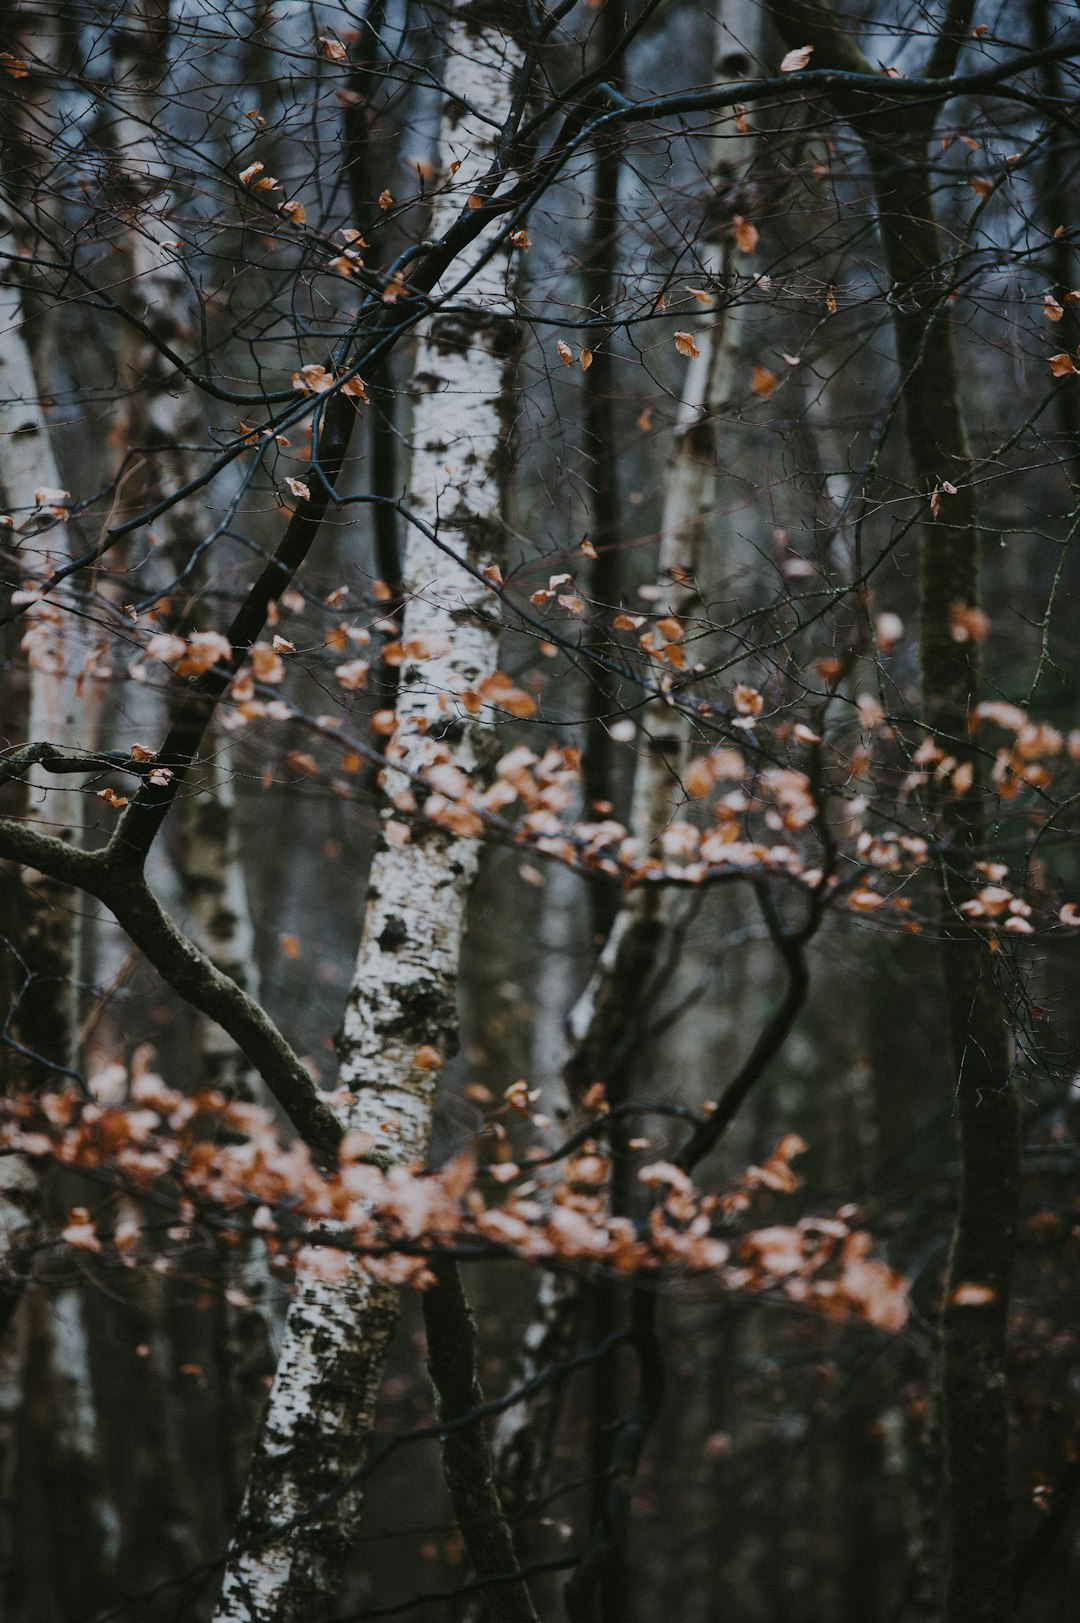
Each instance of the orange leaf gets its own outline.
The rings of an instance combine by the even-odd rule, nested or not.
[[[522,720],[536,713],[537,705],[531,695],[516,687],[504,672],[495,672],[475,683],[475,691],[485,702],[495,705]]]
[[[257,642],[252,646],[250,656],[253,672],[256,679],[269,684],[277,684],[284,680],[285,667],[280,655],[266,642]]]
[[[766,367],[760,364],[756,364],[752,367],[750,386],[752,392],[760,398],[767,399],[774,392],[780,381],[779,376]]]
[[[759,240],[759,233],[757,227],[740,215],[736,214],[733,218],[733,230],[735,243],[740,252],[747,253],[752,253],[756,247]]]
[[[348,691],[355,691],[365,686],[369,667],[368,662],[361,659],[357,659],[337,667],[334,673],[336,682]]]
[[[286,764],[293,770],[304,775],[314,776],[319,772],[318,763],[310,753],[298,751],[290,751],[286,756]]]
[[[95,1226],[86,1208],[76,1207],[69,1212],[67,1225],[61,1232],[61,1237],[72,1247],[93,1252],[100,1252],[102,1247],[96,1233]]]
[[[689,763],[683,774],[683,785],[688,795],[693,799],[701,799],[709,793],[713,786],[713,774],[706,758],[699,757]]]

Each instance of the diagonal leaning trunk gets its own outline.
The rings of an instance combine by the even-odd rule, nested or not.
[[[392,760],[415,771],[440,757],[468,771],[476,762],[474,725],[454,696],[497,669],[499,629],[487,590],[455,562],[459,558],[478,568],[498,563],[502,549],[501,476],[508,435],[511,362],[519,337],[507,294],[508,258],[502,248],[476,271],[453,315],[434,317],[418,347],[414,380],[412,509],[439,534],[439,548],[413,530],[406,553],[403,643],[419,638],[446,651],[402,667]],[[384,1362],[397,1317],[397,1291],[353,1264],[342,1279],[330,1280],[313,1264],[301,1273],[216,1615],[218,1623],[311,1623],[333,1598],[354,1545],[362,1493],[347,1481],[367,1457]],[[478,863],[477,840],[422,821],[407,844],[382,836],[370,873],[362,937],[341,1039],[341,1084],[355,1095],[343,1125],[371,1136],[372,1154],[382,1165],[422,1163],[427,1151],[438,1072],[428,1049],[449,1057],[457,1044],[457,974],[468,896]],[[443,125],[444,158],[459,161],[452,188],[436,205],[431,236],[439,238],[493,164],[499,131],[462,108],[481,107],[497,127],[506,119],[521,54],[476,8],[463,6],[450,28],[445,79],[449,97]],[[481,238],[458,266],[476,266],[487,244]],[[299,1518],[281,1538],[269,1536]]]
[[[729,222],[717,207],[705,214],[705,240],[700,251],[702,280],[715,291],[716,308],[692,323],[697,354],[690,360],[683,384],[672,451],[665,470],[659,569],[666,615],[684,619],[695,611],[699,578],[708,562],[711,511],[717,487],[716,421],[737,387],[741,312],[734,298],[735,271],[749,262],[738,252]],[[567,1069],[572,1094],[578,1098],[593,1080],[612,1081],[636,1042],[634,1012],[646,1013],[642,1001],[677,904],[661,887],[640,887],[632,891],[617,913],[594,974],[570,1016],[569,1025],[574,1047]],[[660,694],[641,709],[629,829],[645,856],[683,801],[681,781],[691,734],[685,715]],[[760,14],[752,0],[726,0],[718,15],[713,83],[750,76],[760,31]],[[745,176],[755,149],[752,136],[726,133],[717,137],[706,185],[706,198],[731,198]]]
[[[683,379],[672,449],[665,469],[659,568],[667,615],[684,618],[694,613],[699,579],[708,563],[712,529],[710,518],[718,484],[717,419],[737,387],[742,312],[732,298],[737,271],[749,263],[737,250],[730,222],[714,200],[735,196],[754,155],[754,137],[737,133],[733,116],[715,141],[706,181],[705,239],[700,250],[700,279],[714,291],[715,307],[692,322],[696,350]],[[570,1053],[564,1072],[568,1095],[577,1108],[592,1082],[604,1083],[609,1104],[620,1103],[651,1004],[650,988],[686,905],[659,886],[632,889],[616,911],[596,968],[567,1019]],[[678,813],[691,731],[685,715],[659,694],[641,708],[629,828],[643,855],[651,853],[662,830]],[[501,1479],[508,1505],[521,1513],[538,1490],[558,1393],[551,1383],[501,1416],[496,1433]],[[554,1275],[542,1281],[518,1379],[523,1383],[568,1353],[581,1311],[579,1283],[568,1275]],[[756,72],[762,18],[754,0],[725,0],[717,14],[712,82],[744,80]],[[612,1421],[617,1396],[606,1365],[602,1365],[593,1401],[603,1429]],[[591,1336],[596,1341],[612,1326],[596,1323]]]

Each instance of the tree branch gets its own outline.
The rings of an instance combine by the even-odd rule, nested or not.
[[[262,1007],[220,970],[176,925],[155,897],[140,872],[133,872],[113,846],[97,852],[86,852],[10,818],[0,820],[0,857],[36,870],[101,900],[111,910],[124,931],[168,984],[193,1007],[223,1027],[251,1061],[301,1137],[323,1159],[332,1160],[342,1136],[342,1127],[303,1063]]]

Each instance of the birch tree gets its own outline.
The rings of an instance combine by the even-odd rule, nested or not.
[[[703,224],[698,270],[712,307],[679,333],[690,359],[681,383],[665,476],[657,579],[662,596],[657,609],[680,639],[693,631],[700,579],[723,568],[725,549],[715,512],[718,483],[717,438],[721,417],[738,385],[740,346],[740,288],[748,281],[753,229],[743,217],[726,218],[721,200],[735,197],[754,159],[754,146],[729,120],[709,132],[710,151],[702,190]],[[635,1057],[653,1005],[651,986],[687,906],[684,899],[662,891],[633,890],[616,909],[594,971],[566,1018],[569,1048],[564,1074],[567,1094],[579,1118],[589,1114],[584,1101],[590,1088],[600,1083],[607,1106],[628,1105]],[[629,830],[642,857],[657,857],[663,833],[685,803],[684,781],[692,736],[691,719],[672,702],[673,680],[668,675],[638,713]],[[523,1505],[536,1489],[536,1475],[552,1420],[552,1391],[542,1387],[530,1401],[508,1411],[499,1422],[498,1445],[504,1480],[513,1503]],[[555,1278],[542,1282],[520,1374],[526,1383],[542,1368],[564,1357],[582,1313],[581,1291],[575,1280]],[[712,81],[746,78],[757,69],[762,14],[753,1],[728,0],[715,17]],[[597,1494],[602,1502],[606,1464],[601,1451]],[[598,1379],[613,1397],[614,1382],[605,1367]],[[593,1323],[593,1332],[602,1337],[613,1325]]]
[[[115,70],[111,139],[139,204],[132,208],[124,250],[130,273],[130,300],[136,323],[126,331],[123,359],[131,384],[120,443],[139,447],[144,464],[133,500],[141,505],[164,505],[157,539],[160,550],[145,596],[166,598],[176,583],[196,603],[208,584],[207,564],[214,532],[199,497],[183,494],[199,474],[199,448],[208,438],[208,401],[170,366],[158,344],[177,345],[194,329],[193,289],[176,255],[179,203],[162,139],[157,133],[167,89],[172,18],[169,0],[137,0],[119,16],[110,47]],[[194,938],[221,971],[257,997],[258,978],[252,921],[234,828],[235,801],[226,742],[215,727],[195,791],[183,799],[178,875]],[[247,1095],[258,1088],[257,1076],[233,1040],[214,1021],[198,1017],[202,1070],[208,1083]],[[124,719],[136,735],[158,733],[163,703],[151,685],[129,684]]]
[[[478,862],[477,829],[460,823],[438,783],[454,788],[477,764],[477,740],[467,701],[498,669],[499,630],[483,571],[497,570],[502,557],[501,492],[511,422],[508,395],[517,340],[506,252],[479,239],[460,268],[468,303],[431,323],[418,345],[413,377],[411,509],[416,519],[404,560],[403,667],[388,769],[387,795],[402,809],[414,802],[408,773],[423,772],[435,789],[425,808],[431,825],[412,834],[388,812],[368,881],[362,937],[342,1032],[340,1082],[350,1097],[342,1124],[382,1166],[415,1165],[426,1157],[439,1072],[457,1045],[457,975],[468,897]],[[361,1498],[356,1472],[368,1453],[383,1368],[397,1316],[396,1287],[355,1266],[329,1279],[313,1257],[290,1309],[279,1362],[224,1583],[217,1619],[307,1617],[312,1606],[332,1599],[351,1549]],[[432,232],[437,239],[479,187],[492,192],[502,183],[504,135],[523,56],[511,36],[463,8],[448,31],[442,154],[454,177],[437,200]],[[484,121],[462,108],[484,106]]]
[[[115,1531],[101,1496],[98,1429],[81,1288],[69,1281],[47,1299],[29,1302],[33,1326],[15,1326],[9,1377],[24,1389],[39,1378],[41,1407],[56,1420],[45,1443],[50,1466],[72,1491],[56,1509],[59,1537],[78,1546],[79,1591],[93,1603],[104,1598],[107,1566],[115,1555]],[[70,561],[75,550],[65,520],[68,494],[63,485],[42,400],[50,388],[29,341],[26,302],[30,295],[12,272],[19,258],[10,201],[0,195],[6,273],[0,274],[0,329],[6,334],[0,365],[0,490],[35,572],[44,575]],[[21,986],[16,1008],[9,1014],[16,1065],[34,1088],[46,1087],[55,1075],[77,1076],[83,900],[75,890],[46,873],[23,870],[17,973]],[[36,604],[22,641],[28,664],[27,732],[65,749],[89,749],[96,656],[77,590],[63,600]],[[0,1168],[4,1213],[5,1266],[24,1282],[39,1230],[40,1206],[61,1207],[72,1186],[63,1174],[41,1181],[7,1157]],[[83,797],[76,787],[56,791],[43,772],[31,772],[26,780],[27,818],[74,847],[82,841]],[[14,1471],[15,1435],[8,1427],[0,1445]],[[7,1324],[15,1315],[23,1286],[12,1279]],[[43,518],[60,517],[42,542],[34,537]],[[43,36],[47,53],[53,44],[46,17]]]
[[[941,5],[910,19],[874,4],[851,39],[823,6],[772,5],[782,44],[747,6],[679,3],[214,12],[142,1],[115,14],[65,13],[62,56],[6,33],[0,60],[16,326],[0,332],[0,373],[30,352],[0,428],[31,403],[58,455],[53,500],[29,485],[0,534],[6,735],[0,743],[0,861],[115,915],[131,976],[91,967],[84,1078],[23,1052],[15,985],[4,1010],[0,1328],[35,1277],[0,1352],[0,1437],[20,1442],[0,1472],[5,1600],[15,1623],[210,1616],[232,1619],[450,1610],[506,1622],[649,1623],[677,1603],[689,1623],[720,1615],[886,1623],[929,1606],[938,1525],[949,1539],[948,1623],[1005,1616],[1014,1529],[1017,1622],[1051,1614],[1072,1580],[1075,1492],[1068,1263],[1073,1247],[1077,781],[1067,392],[1077,388],[1067,184],[1078,163],[1071,86],[1080,48],[1055,0],[994,14]],[[294,1308],[243,1512],[224,1556],[244,1469],[229,1446],[238,1259],[250,1230]],[[110,747],[19,706],[69,621],[101,638]],[[580,754],[589,681],[606,694],[608,766]],[[250,968],[237,848],[258,895],[264,975]],[[83,844],[50,835],[70,784],[93,814]],[[70,1451],[72,1434],[107,1477],[118,1520]],[[36,120],[38,170],[7,139],[24,113]],[[0,895],[6,965],[21,949],[9,885]],[[575,518],[581,472],[597,492],[584,545]],[[244,772],[241,820],[225,805],[234,763]],[[584,982],[568,1044],[553,1027]],[[940,1412],[950,1477],[933,1479]]]
[[[705,179],[700,274],[714,308],[696,319],[682,341],[690,355],[676,410],[672,447],[664,474],[659,570],[661,610],[679,629],[672,634],[680,639],[692,631],[699,582],[706,572],[723,568],[725,551],[714,513],[719,477],[716,446],[719,421],[739,382],[737,367],[740,354],[740,286],[745,286],[756,229],[740,215],[725,220],[721,199],[735,196],[753,161],[753,144],[729,121],[712,135],[713,153]],[[648,1007],[646,988],[672,918],[665,893],[638,890],[619,909],[589,985],[569,1016],[569,1029],[576,1047],[567,1066],[578,1097],[594,1081],[617,1081],[633,1039],[634,1011]],[[644,852],[651,850],[684,801],[683,783],[691,739],[689,717],[671,701],[672,678],[667,675],[640,713],[630,821],[631,834]],[[718,13],[711,80],[720,85],[731,78],[733,61],[743,81],[753,73],[759,56],[760,10],[752,1],[729,0]]]

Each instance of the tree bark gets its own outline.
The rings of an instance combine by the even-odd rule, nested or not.
[[[442,1436],[444,1470],[455,1514],[476,1577],[487,1579],[514,1572],[518,1566],[514,1545],[495,1478],[495,1460],[481,1419],[471,1425],[457,1427]],[[483,1397],[476,1370],[476,1327],[457,1265],[450,1261],[436,1265],[437,1285],[422,1294],[429,1367],[438,1398],[438,1415],[443,1422],[460,1421],[481,1406]],[[481,1615],[491,1623],[539,1623],[524,1581],[517,1581],[492,1591],[481,1607]]]
[[[171,0],[135,0],[119,21],[111,45],[116,70],[114,143],[124,166],[126,182],[142,203],[125,240],[132,303],[156,336],[179,349],[193,324],[192,289],[168,246],[175,236],[173,178],[156,135],[168,65]],[[233,828],[234,796],[220,732],[214,727],[207,741],[206,761],[183,804],[177,875],[194,939],[218,968],[257,998],[258,976],[248,898]],[[125,332],[124,361],[131,385],[123,441],[145,449],[146,464],[134,493],[139,506],[151,506],[183,489],[198,471],[196,446],[209,440],[205,401],[185,380],[178,378],[152,341],[131,328]],[[145,585],[164,592],[182,575],[184,597],[196,601],[207,582],[209,553],[198,555],[208,541],[206,505],[197,495],[175,502],[154,526],[162,544]],[[199,1047],[206,1082],[248,1097],[262,1090],[252,1065],[230,1036],[204,1015],[198,1015]],[[151,738],[160,732],[160,703],[153,691],[128,683],[127,717],[130,727],[144,726]]]
[[[508,260],[502,247],[481,266],[482,238],[457,263],[475,271],[453,314],[434,317],[418,347],[414,376],[412,508],[440,537],[437,549],[412,530],[404,565],[405,605],[402,641],[428,635],[448,651],[402,665],[388,788],[392,798],[408,789],[393,764],[419,772],[439,758],[468,772],[477,764],[476,734],[456,696],[498,667],[499,626],[482,582],[459,567],[495,565],[502,555],[501,494],[508,447],[510,366],[519,338],[507,295]],[[352,1477],[368,1452],[385,1358],[397,1317],[397,1289],[352,1263],[342,1279],[330,1282],[312,1265],[300,1277],[217,1612],[218,1623],[299,1623],[332,1599],[353,1546],[362,1493]],[[421,1048],[449,1057],[457,1045],[457,973],[468,895],[478,864],[478,842],[427,823],[405,844],[381,838],[369,876],[363,932],[340,1041],[340,1084],[355,1095],[342,1125],[372,1137],[371,1155],[384,1165],[423,1163],[427,1150],[438,1072]],[[464,5],[449,26],[442,147],[461,164],[436,207],[432,236],[445,230],[496,159],[500,132],[465,109],[475,105],[500,126],[508,114],[522,54],[498,26]]]
[[[690,360],[682,384],[672,449],[665,472],[658,578],[667,596],[662,612],[685,620],[692,614],[713,535],[709,520],[717,487],[716,421],[736,385],[740,335],[739,307],[731,300],[736,256],[730,221],[718,199],[731,195],[753,158],[753,138],[736,134],[734,119],[715,141],[704,196],[705,228],[700,256],[702,281],[714,291],[715,307],[691,322],[698,354]],[[688,913],[685,901],[660,888],[637,887],[617,907],[596,969],[568,1017],[570,1052],[565,1068],[566,1092],[578,1108],[591,1083],[603,1083],[609,1105],[624,1102],[668,954]],[[683,712],[656,696],[641,709],[629,828],[643,855],[650,851],[683,802],[682,775],[689,749],[689,725]],[[511,1409],[499,1421],[497,1444],[502,1480],[516,1510],[536,1492],[535,1478],[544,1460],[558,1392],[546,1386]],[[556,1275],[541,1284],[519,1380],[535,1375],[540,1355],[562,1358],[583,1318],[582,1287],[572,1275]],[[718,12],[713,47],[713,83],[755,72],[761,15],[750,0],[727,0]],[[609,1451],[618,1416],[619,1394],[613,1358],[598,1363],[591,1378],[590,1427],[594,1439],[592,1501],[594,1519],[603,1516],[609,1495]],[[621,1291],[607,1281],[589,1289],[589,1335],[594,1343],[610,1332],[620,1310]],[[596,400],[586,426],[588,436],[613,432],[612,414]],[[597,481],[614,479],[610,446],[604,455],[592,450]],[[615,1617],[626,1602],[625,1592],[604,1595],[605,1616]],[[621,1552],[607,1563],[608,1591],[615,1574],[626,1574]],[[622,1131],[617,1130],[610,1141],[617,1160]],[[612,1202],[622,1204],[618,1170]],[[606,525],[615,511],[599,504]],[[608,545],[615,531],[603,530]]]
[[[26,985],[15,1009],[14,1034],[41,1061],[38,1065],[24,1055],[23,1072],[29,1063],[35,1085],[50,1081],[49,1066],[71,1066],[77,1017],[78,906],[72,889],[34,870],[24,870],[19,939]],[[29,533],[24,541],[27,557],[39,561],[41,574],[49,570],[44,555],[61,564],[72,555],[65,524],[55,524],[35,547],[31,543],[38,490],[63,490],[24,321],[23,292],[11,273],[14,259],[0,274],[0,325],[5,335],[0,371],[0,487],[5,505]],[[22,643],[29,670],[28,736],[75,748],[90,747],[93,741],[86,736],[83,686],[89,649],[75,603],[69,597],[36,605]],[[36,824],[68,842],[77,842],[82,822],[80,793],[35,770],[27,776],[27,816]],[[3,219],[4,253],[17,253],[13,228]],[[29,570],[38,574],[38,561]]]
[[[116,1548],[111,1508],[105,1500],[98,1453],[96,1405],[88,1360],[81,1291],[72,1284],[61,1289],[26,1341],[13,1324],[29,1274],[40,1212],[64,1209],[74,1196],[70,1176],[60,1170],[42,1179],[7,1162],[2,1177],[4,1220],[1,1242],[15,1245],[3,1294],[3,1321],[17,1348],[30,1345],[34,1356],[17,1370],[24,1398],[35,1379],[57,1398],[50,1427],[33,1452],[48,1491],[50,1559],[62,1565],[56,1551],[79,1549],[82,1603],[92,1606],[104,1598]],[[4,335],[0,369],[0,497],[20,528],[28,579],[44,575],[73,556],[68,525],[56,523],[35,542],[36,516],[51,506],[62,508],[65,496],[46,411],[49,323],[39,319],[33,346],[27,308],[29,292],[15,277],[20,233],[6,197],[0,194],[0,330]],[[12,1073],[26,1088],[49,1089],[76,1073],[83,900],[72,887],[29,866],[22,871],[17,947],[22,984],[9,1022],[17,1048]],[[75,749],[93,746],[94,652],[76,589],[32,606],[22,645],[28,667],[28,712],[24,720],[30,736]],[[83,818],[81,793],[34,769],[27,776],[24,821],[74,847],[81,843]],[[45,160],[41,131],[50,127],[51,80],[34,74],[12,116],[11,145],[25,137],[23,162],[11,170],[33,185]],[[38,58],[51,63],[59,44],[57,18],[45,10],[22,20]],[[15,1430],[5,1427],[0,1446],[17,1447]],[[61,1581],[58,1596],[69,1613],[73,1597]],[[5,1461],[0,1470],[10,1482],[14,1464]],[[22,1309],[45,1305],[37,1293]],[[11,1515],[19,1539],[17,1506]]]
[[[582,446],[588,502],[588,536],[596,554],[589,571],[589,594],[601,613],[618,606],[624,573],[621,550],[622,510],[618,483],[616,329],[604,320],[611,317],[616,297],[620,234],[619,191],[626,134],[618,128],[601,136],[595,155],[589,236],[582,269],[582,302],[597,324],[585,337],[593,359],[583,378]],[[613,799],[615,754],[608,727],[619,702],[610,676],[598,662],[586,661],[586,722],[582,766],[586,808]],[[623,36],[626,28],[626,7],[617,0],[609,0],[601,10],[594,27],[596,52],[601,62],[614,58],[607,80],[619,94],[624,88]],[[612,886],[591,885],[588,892],[591,919],[598,944],[608,936],[618,907]],[[596,646],[598,627],[590,627],[588,645]]]
[[[719,475],[716,456],[716,422],[736,386],[741,324],[739,305],[731,301],[735,267],[749,262],[738,254],[721,198],[732,194],[753,159],[754,138],[737,134],[733,117],[723,135],[716,135],[706,186],[700,278],[714,292],[715,308],[691,321],[698,354],[689,360],[679,400],[673,447],[665,472],[658,579],[666,595],[662,613],[684,620],[692,614],[711,539],[710,517]],[[567,1069],[572,1091],[579,1096],[592,1080],[611,1081],[637,1043],[634,1019],[646,1013],[644,994],[680,904],[659,891],[639,886],[619,908],[593,977],[571,1014],[569,1024],[574,1047]],[[689,746],[689,726],[684,712],[657,695],[641,709],[630,818],[631,833],[645,854],[683,803],[681,778]],[[714,48],[714,83],[731,77],[733,57],[741,76],[754,72],[761,16],[750,0],[727,0],[718,15]]]
[[[957,490],[942,499],[940,519],[924,518],[919,541],[920,658],[923,720],[943,751],[974,768],[974,785],[965,795],[942,793],[933,809],[947,855],[941,864],[937,927],[960,1168],[953,1236],[945,1282],[939,1367],[945,1476],[944,1517],[948,1549],[944,1604],[945,1623],[1006,1623],[1012,1615],[1007,1369],[1007,1315],[1016,1237],[1020,1163],[1019,1102],[1011,1081],[1012,1052],[1006,1007],[994,984],[992,953],[955,911],[971,876],[971,861],[984,852],[987,828],[978,757],[970,746],[970,717],[980,678],[979,638],[956,639],[955,611],[978,607],[980,542],[973,468],[963,409],[947,268],[936,217],[930,155],[934,114],[899,106],[873,112],[839,93],[832,98],[866,144],[887,269],[910,466],[917,492],[924,501],[947,480]],[[824,0],[773,0],[773,13],[790,46],[813,44],[816,66],[866,72],[871,68]],[[940,75],[952,72],[974,8],[969,0],[959,0],[934,44],[927,71]]]
[[[955,910],[969,880],[971,859],[984,853],[987,833],[985,805],[969,729],[980,676],[979,640],[957,641],[952,632],[955,609],[978,607],[980,544],[971,458],[965,426],[951,317],[935,270],[943,261],[922,131],[915,151],[873,154],[880,223],[890,276],[908,295],[894,315],[898,357],[904,382],[907,440],[912,469],[924,494],[946,479],[958,489],[941,504],[948,520],[923,523],[920,547],[920,652],[924,722],[946,753],[973,762],[977,781],[965,797],[941,797],[938,813],[948,855],[942,866],[939,899],[940,952],[960,1163],[957,1207],[944,1291],[940,1369],[948,1547],[945,1602],[946,1623],[1004,1623],[1012,1616],[1007,1373],[1007,1316],[1016,1237],[1020,1170],[1019,1102],[1011,1081],[1012,1050],[1005,1003],[995,984],[990,945],[965,926]]]

